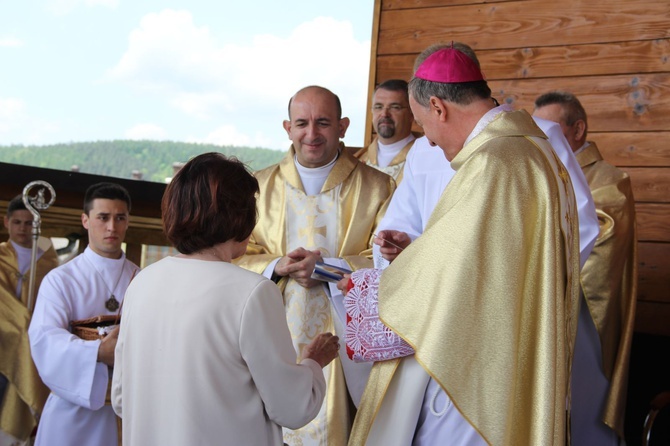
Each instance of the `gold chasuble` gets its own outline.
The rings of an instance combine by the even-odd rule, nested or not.
[[[0,406],[0,430],[22,441],[27,440],[35,426],[50,392],[42,382],[32,360],[27,332],[30,322],[30,315],[26,306],[29,283],[29,271],[25,273],[22,284],[21,301],[15,295],[20,275],[15,249],[10,242],[0,243],[0,338],[0,373],[9,379],[5,394]],[[46,274],[59,264],[55,249],[51,246],[37,261],[36,272],[36,290]]]
[[[637,261],[634,201],[630,179],[626,173],[604,162],[596,144],[590,141],[590,145],[576,155],[592,193],[600,226],[600,230],[596,243],[581,272],[581,283],[584,296],[601,341],[604,374],[610,382],[607,401],[602,418],[604,423],[610,426],[622,439],[627,391],[629,357],[634,326],[637,285]]]
[[[501,112],[457,154],[451,164],[456,173],[442,195],[422,235],[400,254],[383,273],[379,290],[379,318],[415,349],[414,357],[375,363],[358,411],[350,445],[377,445],[367,434],[373,435],[378,421],[388,428],[388,420],[376,420],[378,414],[389,413],[385,405],[403,406],[403,402],[386,397],[404,363],[414,359],[444,390],[463,416],[490,445],[566,445],[566,405],[568,401],[571,359],[579,308],[579,251],[576,206],[569,176],[540,130],[525,111]]]
[[[385,167],[380,167],[378,161],[378,140],[376,137],[371,144],[366,148],[362,148],[353,155],[366,164],[391,176],[399,184],[402,179],[405,162],[407,154],[416,140],[413,140],[404,146],[402,150],[394,157],[389,165]]]
[[[9,242],[4,242],[0,244],[0,286],[14,295],[18,285],[19,278],[23,278],[21,292],[21,302],[27,307],[30,270],[21,275],[18,264],[18,257],[13,245]],[[52,244],[48,241],[48,248],[44,247],[44,251],[36,263],[35,294],[36,295],[42,280],[47,273],[59,265],[59,260],[56,252]],[[41,241],[47,241],[49,240],[41,237],[38,246],[42,245]]]
[[[318,195],[310,196],[306,195],[294,161],[295,152],[292,146],[285,158],[279,163],[256,173],[261,192],[257,202],[259,219],[251,237],[246,254],[234,262],[238,265],[261,274],[272,261],[300,247],[310,250],[320,250],[322,257],[337,257],[345,259],[353,270],[372,266],[371,253],[372,233],[383,216],[395,186],[391,177],[361,163],[342,146],[337,160]],[[322,408],[315,420],[299,430],[284,429],[284,442],[291,446],[324,445],[347,445],[351,424],[347,390],[340,360],[336,359],[323,369],[328,388]],[[294,346],[300,361],[302,349],[318,334],[325,331],[334,332],[333,313],[325,285],[305,289],[292,279],[284,278],[278,283],[283,292],[286,315]]]

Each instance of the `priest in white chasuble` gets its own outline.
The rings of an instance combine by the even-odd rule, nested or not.
[[[475,62],[457,48],[441,46],[427,49],[410,84],[410,102],[416,122],[422,126],[430,143],[440,147],[456,172],[442,195],[423,233],[401,253],[381,275],[378,300],[379,319],[413,349],[415,355],[375,362],[358,411],[350,445],[434,445],[516,445],[526,444],[565,445],[568,414],[571,357],[575,339],[579,296],[579,248],[576,205],[570,177],[540,129],[525,111],[510,111],[494,105],[489,87]]]
[[[381,219],[396,185],[391,177],[360,162],[349,153],[338,140],[344,136],[349,124],[349,118],[342,118],[340,101],[336,95],[323,87],[311,86],[298,91],[289,101],[289,120],[283,122],[292,144],[286,157],[279,163],[256,173],[260,188],[260,195],[257,201],[259,220],[252,234],[246,254],[234,263],[274,279],[282,289],[288,324],[299,359],[302,348],[321,332],[341,329],[331,299],[343,298],[336,287],[311,278],[316,262],[323,261],[352,269],[372,266],[371,247],[374,229]],[[289,445],[343,445],[347,443],[351,424],[347,384],[354,404],[360,398],[369,369],[350,362],[344,354],[323,369],[329,390],[318,418],[300,430],[284,430],[284,441]]]

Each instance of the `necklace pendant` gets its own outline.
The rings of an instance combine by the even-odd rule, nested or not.
[[[112,294],[109,299],[105,302],[105,306],[108,310],[113,312],[117,310],[118,310],[119,306],[119,302],[118,302],[113,294]]]

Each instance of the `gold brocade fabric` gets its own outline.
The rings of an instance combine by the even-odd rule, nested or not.
[[[0,286],[0,335],[2,339],[0,343],[0,373],[8,378],[8,383],[0,411],[0,430],[5,432],[22,441],[27,439],[37,423],[37,419],[43,408],[49,393],[48,388],[42,383],[32,360],[27,330],[30,323],[30,316],[26,307],[12,294]]]
[[[592,143],[576,155],[592,193],[600,226],[600,232],[595,245],[581,272],[581,283],[587,305],[600,337],[602,349],[602,361],[605,374],[610,383],[607,401],[602,420],[623,438],[624,419],[627,391],[629,357],[634,325],[637,288],[637,247],[635,229],[635,211],[633,194],[630,179],[626,173],[604,162],[596,144]]]
[[[0,243],[0,286],[14,294],[18,284],[18,280],[20,276],[16,252],[10,242]],[[35,282],[35,295],[37,295],[37,291],[42,280],[47,273],[59,265],[59,261],[54,247],[50,244],[48,249],[41,255],[37,262]],[[25,278],[22,283],[21,296],[21,302],[27,307],[30,270],[24,273]]]
[[[30,315],[26,306],[29,283],[28,284],[29,271],[22,283],[22,300],[17,299],[15,295],[18,283],[19,273],[16,253],[10,242],[2,242],[0,248],[0,373],[8,379],[8,384],[0,409],[0,430],[8,433],[19,440],[26,440],[36,425],[49,393],[48,389],[42,382],[32,360],[27,332],[30,322]],[[58,265],[58,258],[52,245],[37,261],[35,290],[37,290],[46,273]]]
[[[342,147],[340,154],[320,193],[314,196],[306,195],[294,162],[295,153],[293,147],[279,164],[255,173],[261,190],[257,203],[259,219],[251,237],[246,254],[233,263],[261,274],[270,262],[299,247],[311,250],[319,249],[324,257],[343,257],[353,269],[372,266],[371,251],[372,233],[383,216],[395,186],[391,177],[361,163]],[[343,445],[347,443],[351,422],[348,406],[348,396],[340,361],[336,358],[324,371],[328,388],[324,405],[314,421],[299,430],[284,430],[284,441],[290,445]],[[300,358],[302,348],[319,333],[334,330],[331,306],[323,285],[305,289],[291,279],[284,278],[279,284],[283,292],[287,320],[296,352]]]
[[[395,188],[395,183],[391,177],[361,163],[346,150],[341,150],[340,155],[322,189],[322,194],[340,186],[337,204],[337,252],[330,253],[335,257],[344,258],[354,270],[371,265],[371,253],[372,233],[382,218]],[[259,219],[252,233],[246,255],[233,261],[238,265],[261,274],[270,262],[287,253],[286,215],[287,211],[286,183],[294,189],[304,190],[294,162],[295,150],[291,147],[287,155],[280,163],[255,173],[261,190],[257,203]]]
[[[376,137],[371,144],[366,148],[362,148],[353,155],[360,160],[360,161],[393,177],[398,185],[402,180],[404,167],[407,154],[416,140],[413,140],[403,147],[403,148],[393,159],[387,167],[379,167],[378,162],[378,141]]]
[[[464,417],[490,445],[566,445],[566,399],[569,394],[570,359],[575,337],[579,298],[579,253],[576,208],[569,176],[525,110],[500,114],[454,158],[452,166],[457,172],[445,190],[423,234],[414,242],[384,271],[379,288],[379,312],[381,320],[415,349],[415,358],[432,378],[438,382]],[[394,375],[396,360],[375,364],[362,399],[350,441],[351,445],[369,445],[367,435],[382,405],[403,403],[383,400]]]

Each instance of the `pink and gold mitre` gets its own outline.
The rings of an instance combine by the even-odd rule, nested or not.
[[[428,56],[418,68],[414,76],[417,78],[433,82],[448,83],[459,83],[479,81],[485,80],[483,74],[478,66],[472,59],[462,52],[453,48],[443,48]]]

